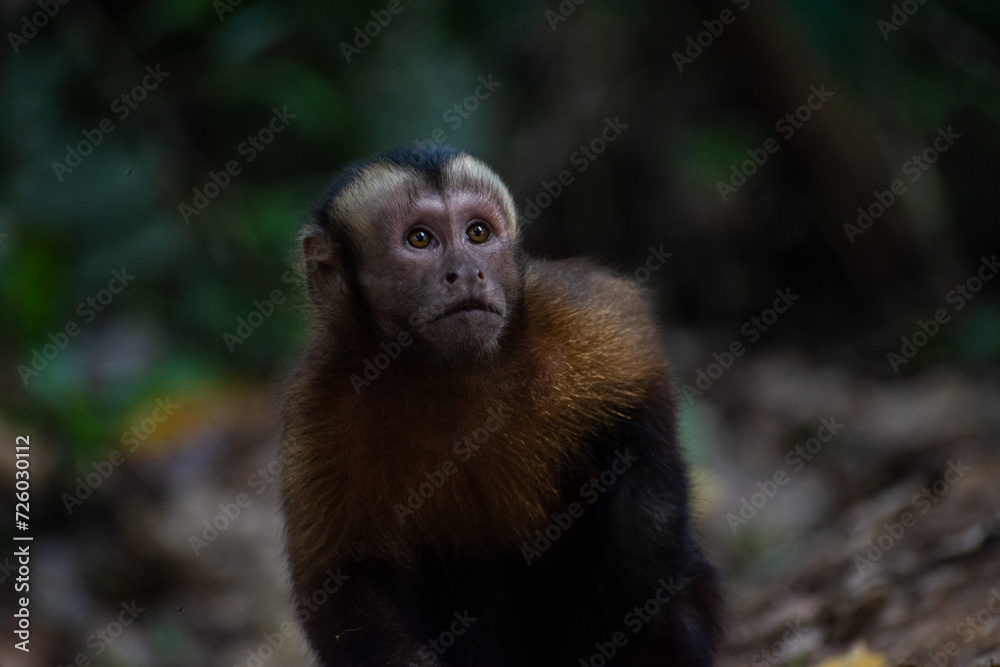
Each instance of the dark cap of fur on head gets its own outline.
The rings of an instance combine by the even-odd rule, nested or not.
[[[364,171],[380,163],[390,164],[413,170],[424,177],[437,188],[441,188],[441,175],[448,162],[463,153],[450,146],[436,144],[428,147],[397,147],[354,162],[345,167],[328,185],[322,202],[313,210],[318,220],[322,218],[328,204],[336,199],[347,185],[359,178]]]

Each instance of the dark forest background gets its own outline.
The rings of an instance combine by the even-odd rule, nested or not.
[[[259,650],[292,615],[285,601],[274,482],[264,473],[260,498],[203,554],[190,541],[276,455],[277,387],[303,342],[302,293],[290,270],[297,232],[328,179],[344,164],[379,150],[418,141],[443,141],[483,158],[506,180],[526,221],[529,252],[550,257],[589,255],[647,284],[657,303],[681,394],[681,419],[699,494],[704,536],[739,600],[800,562],[798,532],[820,526],[918,469],[932,481],[952,449],[975,439],[993,479],[1000,431],[1000,265],[1000,8],[994,1],[726,0],[532,2],[187,0],[96,2],[44,0],[3,3],[0,93],[0,566],[13,550],[14,439],[27,433],[32,445],[32,656],[13,651],[10,633],[0,634],[0,663],[68,665],[80,655],[106,665],[302,663],[297,634],[263,659]],[[883,434],[954,428],[916,448],[883,452],[869,430],[856,430],[802,507],[807,516],[731,530],[727,517],[831,411],[868,409],[871,388],[920,394],[913,401],[884,400]],[[90,639],[134,599],[147,610],[113,642]],[[755,399],[814,401],[771,428]],[[10,564],[0,570],[5,629],[14,610]],[[824,644],[850,644],[852,626],[800,654],[821,656]],[[769,312],[782,293],[796,295],[786,313]],[[730,360],[725,353],[738,340],[745,352]],[[977,509],[1000,518],[995,499]]]

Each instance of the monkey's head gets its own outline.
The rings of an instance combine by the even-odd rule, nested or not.
[[[394,149],[349,166],[333,181],[303,235],[305,269],[310,298],[321,321],[332,329],[341,344],[361,349],[370,344],[397,339],[405,332],[441,362],[463,362],[491,359],[520,304],[523,286],[523,263],[518,240],[518,227],[513,200],[500,178],[482,162],[450,147]]]

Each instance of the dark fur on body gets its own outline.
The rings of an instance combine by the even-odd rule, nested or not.
[[[548,262],[521,258],[512,202],[501,182],[481,163],[449,149],[391,152],[350,168],[333,184],[304,236],[307,275],[314,311],[309,349],[290,381],[285,420],[283,503],[295,595],[309,598],[338,567],[349,579],[304,625],[323,666],[576,666],[621,631],[628,641],[613,660],[624,667],[709,665],[719,632],[715,576],[691,535],[687,475],[676,441],[675,412],[668,368],[647,304],[636,285],[582,260]],[[399,206],[390,199],[403,191],[410,202],[424,191],[472,190],[505,218],[513,254],[498,270],[507,295],[504,326],[493,351],[460,363],[445,363],[419,337],[359,392],[352,381],[401,326],[375,313],[360,275],[370,270],[381,216],[402,214],[396,209],[357,219],[372,206]],[[528,565],[522,550],[575,502],[584,513]],[[447,460],[456,468],[420,507],[400,518],[398,507]],[[669,602],[637,632],[623,619],[652,598],[663,581],[672,585]],[[453,624],[456,613],[476,618],[442,655],[428,646]],[[492,419],[498,425],[468,461],[455,446]],[[599,494],[583,492],[590,480],[614,468],[615,481]],[[623,454],[636,460],[619,474]]]

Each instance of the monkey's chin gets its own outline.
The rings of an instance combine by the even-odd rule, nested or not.
[[[491,311],[475,309],[456,312],[429,323],[423,332],[422,337],[442,363],[465,363],[477,361],[485,362],[493,358],[499,347],[499,341],[505,325],[505,318]]]

